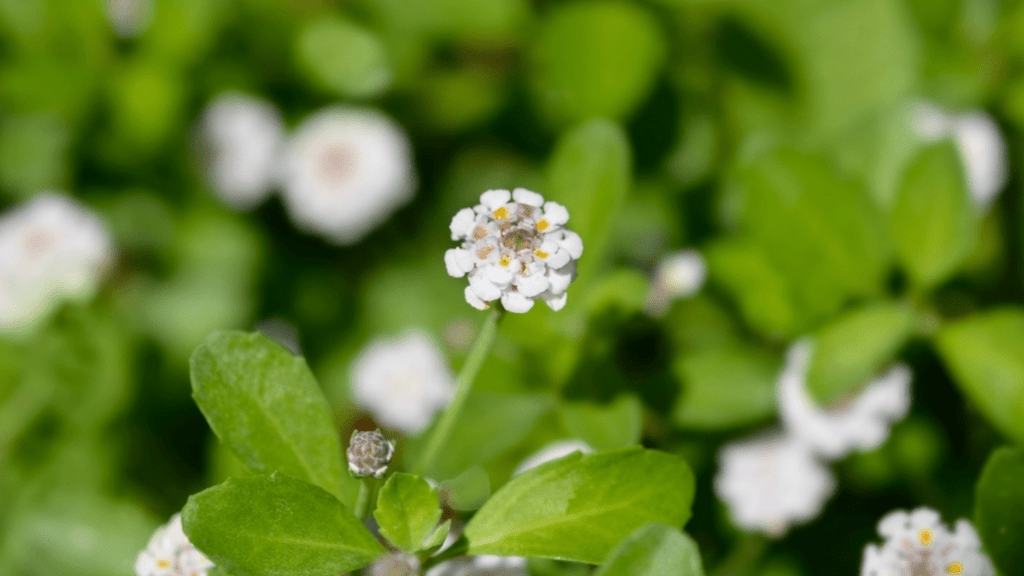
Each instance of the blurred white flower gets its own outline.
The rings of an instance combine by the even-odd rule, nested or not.
[[[659,263],[655,271],[653,280],[647,296],[646,306],[648,313],[654,316],[662,316],[668,309],[676,298],[689,298],[695,295],[702,289],[707,277],[707,268],[705,260],[699,251],[692,249],[688,249],[667,254]]]
[[[455,559],[444,562],[427,571],[426,576],[528,576],[527,561],[526,557],[511,556],[479,555],[475,556]]]
[[[416,556],[401,552],[397,552],[380,558],[375,561],[363,571],[368,576],[418,576],[420,573],[419,567],[420,563]]]
[[[910,407],[910,385],[913,372],[904,364],[898,364],[880,377],[867,383],[856,396],[840,405],[826,409],[820,408],[810,396],[807,387],[807,377],[813,346],[810,340],[805,338],[794,343],[787,352],[786,364],[780,375],[777,392],[780,414],[787,432],[808,446],[817,454],[830,459],[842,458],[853,450],[868,451],[880,446],[888,437],[892,424],[905,417]]]
[[[104,0],[104,13],[115,35],[122,38],[134,38],[145,32],[151,25],[154,13],[154,0]]]
[[[211,185],[221,200],[232,207],[243,210],[251,210],[267,198],[273,185],[283,139],[283,125],[280,113],[274,104],[264,99],[236,92],[227,92],[216,97],[206,107],[201,120],[204,143],[209,155],[204,166]]]
[[[182,529],[180,514],[175,514],[167,524],[156,531],[145,549],[137,557],[134,567],[137,576],[204,576],[215,565],[191,544]]]
[[[67,196],[54,193],[44,193],[0,216],[0,330],[19,330],[27,327],[46,314],[55,303],[66,298],[84,298],[93,295],[103,274],[113,259],[112,239],[106,226],[93,212]]]
[[[553,442],[545,446],[535,453],[524,459],[514,470],[513,475],[518,475],[526,471],[539,466],[547,462],[561,458],[573,453],[578,452],[585,454],[594,452],[593,448],[587,443],[577,439],[567,439]]]
[[[974,576],[991,576],[995,573],[992,564],[983,551],[978,537],[972,525],[966,520],[958,520],[952,533],[942,522],[940,515],[930,508],[920,507],[909,513],[899,510],[887,514],[878,524],[878,532],[884,539],[883,545],[870,544],[865,547],[860,576],[930,576],[951,575]]]
[[[283,198],[286,207],[297,226],[339,244],[355,243],[386,220],[396,209],[410,200],[416,191],[411,144],[403,128],[385,115],[375,110],[336,106],[321,110],[304,120],[286,146],[282,162]]]
[[[500,299],[504,308],[510,312],[523,313],[531,309],[537,299],[543,300],[552,310],[559,310],[566,304],[566,289],[576,275],[576,260],[582,255],[583,247],[580,236],[564,227],[569,217],[566,208],[554,202],[545,202],[540,194],[518,187],[511,193],[507,190],[490,190],[482,194],[478,205],[460,210],[450,223],[451,239],[463,242],[460,247],[447,250],[444,259],[448,273],[457,279],[468,275],[469,285],[465,290],[466,301],[478,309],[487,309],[491,302]]]
[[[719,469],[713,484],[715,493],[727,506],[732,521],[738,526],[747,530],[763,532],[773,537],[783,536],[793,524],[806,523],[819,515],[825,503],[835,491],[836,483],[831,470],[817,460],[807,446],[787,436],[773,435],[726,444],[719,452]]]
[[[912,110],[911,124],[917,135],[924,140],[933,141],[948,137],[952,138],[963,161],[969,193],[977,206],[983,211],[989,208],[1006,185],[1009,175],[1007,145],[998,125],[990,115],[980,110],[975,110],[959,116],[950,114],[929,103],[920,103]]]
[[[415,435],[427,427],[437,411],[447,405],[454,393],[453,377],[438,346],[423,332],[413,329],[396,339],[377,339],[365,347],[353,363],[351,371],[351,394],[355,403],[369,411],[382,426]]]

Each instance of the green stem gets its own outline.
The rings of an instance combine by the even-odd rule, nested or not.
[[[733,576],[747,574],[754,568],[768,547],[767,539],[759,535],[746,534],[742,536],[732,549],[727,557],[717,565],[711,576]]]
[[[376,478],[371,476],[362,478],[360,482],[357,497],[354,508],[354,515],[361,520],[365,520],[370,512],[370,510],[375,494],[378,482]]]
[[[492,348],[496,337],[498,325],[504,313],[500,305],[496,303],[482,326],[473,346],[456,380],[457,389],[454,397],[445,410],[428,438],[423,452],[415,468],[416,474],[423,474],[431,468],[441,449],[446,444],[471,390],[475,379]]]

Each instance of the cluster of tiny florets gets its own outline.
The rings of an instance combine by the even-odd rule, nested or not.
[[[970,522],[962,519],[957,521],[953,530],[948,529],[936,511],[922,507],[909,512],[899,510],[889,513],[879,522],[878,533],[886,539],[881,545],[870,544],[865,549],[861,572],[861,576],[944,576],[948,575],[973,576],[991,576],[995,573],[991,562],[984,552],[977,534]]]
[[[466,301],[480,309],[487,309],[492,301],[500,300],[507,311],[522,313],[531,309],[535,300],[540,299],[555,311],[561,309],[566,303],[566,289],[576,275],[576,260],[582,255],[583,247],[580,236],[564,227],[569,217],[566,207],[554,202],[546,202],[540,194],[518,187],[512,192],[505,190],[491,190],[482,194],[478,205],[460,210],[450,224],[452,239],[462,242],[461,247],[446,251],[445,260],[448,273],[457,279],[468,275],[469,285],[465,291]]]
[[[372,476],[376,478],[382,477],[386,472],[390,461],[394,454],[395,448],[394,444],[386,439],[379,430],[365,432],[353,431],[346,453],[349,469],[352,474],[359,477]]]

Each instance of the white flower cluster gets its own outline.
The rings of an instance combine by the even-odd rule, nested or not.
[[[64,299],[91,296],[113,259],[113,244],[109,230],[96,214],[69,197],[54,193],[44,193],[0,216],[0,331],[23,330],[45,315],[54,304]]]
[[[448,404],[454,394],[454,378],[440,349],[425,332],[412,330],[396,339],[376,339],[366,346],[352,364],[350,375],[351,395],[356,404],[369,411],[380,425],[416,435],[428,426],[436,413]]]
[[[411,144],[403,128],[382,113],[372,109],[334,106],[317,111],[305,119],[290,137],[286,138],[278,109],[269,101],[236,93],[226,93],[213,100],[203,114],[202,131],[210,151],[207,168],[211,185],[224,202],[236,208],[248,210],[262,202],[273,187],[281,187],[283,203],[297,226],[337,244],[352,244],[362,239],[414,195],[416,180],[414,172]]]
[[[167,524],[156,531],[145,549],[137,557],[134,568],[138,576],[204,576],[215,565],[190,543],[182,528],[180,514],[175,514]]]
[[[513,556],[479,555],[469,557],[453,559],[442,563],[428,570],[425,576],[528,576],[526,557]]]
[[[564,227],[570,216],[564,206],[544,199],[540,194],[519,187],[512,192],[505,190],[491,190],[483,193],[477,206],[460,210],[454,217],[450,225],[452,239],[463,242],[460,247],[446,251],[444,259],[448,273],[457,279],[468,275],[469,285],[465,290],[466,301],[478,309],[487,309],[492,301],[500,300],[503,307],[510,312],[523,313],[531,309],[536,299],[542,299],[552,310],[559,310],[566,304],[566,289],[576,275],[576,262],[584,250],[580,236]]]
[[[732,520],[742,528],[764,532],[774,537],[782,536],[792,524],[809,522],[817,516],[836,488],[835,478],[827,463],[842,458],[854,450],[871,450],[881,445],[887,438],[892,424],[905,416],[909,409],[911,372],[905,364],[895,366],[878,379],[868,382],[857,396],[841,406],[824,409],[815,404],[807,390],[807,377],[812,349],[811,340],[803,339],[793,344],[787,353],[786,364],[778,377],[777,397],[784,431],[724,445],[719,454],[720,469],[714,480],[715,493],[727,503]]]
[[[668,254],[658,263],[650,289],[647,295],[645,307],[649,314],[656,317],[664,315],[676,299],[694,297],[703,287],[707,278],[707,266],[704,258],[698,250],[687,249]]]
[[[978,536],[970,522],[961,519],[956,522],[954,530],[950,531],[941,521],[940,515],[933,510],[922,507],[909,512],[898,510],[888,514],[878,523],[878,532],[884,539],[883,545],[870,544],[865,548],[861,569],[861,576],[930,576],[951,575],[974,576],[991,576],[995,573],[991,562],[983,551]]]
[[[929,103],[920,103],[913,109],[911,122],[917,136],[927,141],[934,141],[951,137],[957,148],[964,165],[969,193],[977,206],[982,210],[988,210],[1005,186],[1009,176],[1009,166],[1007,145],[998,125],[992,117],[983,111],[977,110],[961,115],[953,115]]]

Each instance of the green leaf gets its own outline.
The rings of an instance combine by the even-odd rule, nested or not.
[[[985,466],[976,486],[975,505],[975,524],[989,556],[1005,576],[1018,576],[1024,574],[1024,517],[1021,513],[1024,508],[1024,449],[1017,447],[1003,447],[994,451]]]
[[[262,334],[221,331],[212,334],[194,353],[191,360],[191,374],[194,398],[215,433],[253,470],[261,472],[280,471],[315,484],[337,496],[345,505],[351,507],[358,491],[358,481],[349,476],[342,461],[342,450],[327,402],[303,358],[295,356]]]
[[[546,174],[546,195],[548,199],[564,204],[570,212],[569,228],[581,235],[584,247],[583,260],[590,263],[581,267],[581,274],[588,275],[587,269],[594,269],[602,260],[610,237],[608,232],[627,195],[631,169],[631,152],[628,137],[620,126],[606,120],[596,119],[570,130],[561,137],[549,161]]]
[[[662,524],[652,523],[640,527],[616,546],[593,576],[703,576],[704,572],[698,547],[692,539],[677,528]]]
[[[675,456],[652,450],[632,448],[583,456],[577,453],[542,465],[513,478],[480,509],[465,528],[470,554],[524,555],[599,564],[616,544],[641,525],[652,521],[681,526],[689,519],[694,492],[694,477],[687,464]]]
[[[487,499],[491,494],[489,474],[480,466],[473,466],[454,478],[440,483],[439,491],[446,506],[459,511],[470,511],[478,509]]]
[[[333,16],[328,16],[311,22],[304,27],[296,39],[296,52],[303,67],[322,86],[342,96],[353,98],[365,98],[380,95],[392,84],[393,76],[383,44],[372,31],[352,22]]]
[[[954,380],[963,392],[1003,433],[1019,442],[1024,442],[1024,309],[1008,308],[971,317],[944,327],[937,335],[938,350],[954,376]]]
[[[796,293],[790,281],[767,256],[757,243],[734,237],[712,243],[705,251],[711,281],[723,287],[736,302],[747,323],[761,334],[770,338],[783,338],[796,335],[807,320],[796,298]]]
[[[890,360],[903,345],[913,332],[917,316],[912,307],[893,303],[877,303],[867,305],[843,316],[817,333],[814,342],[814,349],[808,373],[808,386],[811,393],[822,405],[866,382],[882,364]]]
[[[561,407],[560,413],[564,424],[571,435],[584,441],[598,451],[623,448],[639,444],[640,439],[642,408],[639,400],[633,395],[622,395],[609,405],[600,405],[589,403],[564,403]]]
[[[410,553],[420,550],[428,538],[436,528],[442,513],[437,492],[423,479],[412,474],[397,473],[391,476],[380,490],[374,516],[380,528],[381,534],[398,547]]]
[[[533,93],[539,105],[555,123],[564,124],[596,117],[605,117],[619,120],[626,119],[648,94],[665,59],[666,47],[661,26],[646,9],[637,4],[615,1],[575,2],[554,7],[543,18],[529,54]]]
[[[861,183],[840,175],[826,159],[782,148],[762,156],[739,170],[734,183],[745,202],[742,221],[760,248],[789,280],[798,304],[811,318],[825,318],[835,313],[851,297],[880,294],[888,267],[890,253],[884,222]]]
[[[432,554],[443,545],[450,531],[451,527],[452,519],[448,519],[436,527],[432,533],[426,538],[422,545],[422,549],[428,553]]]
[[[708,430],[720,430],[757,422],[773,415],[776,408],[775,390],[778,362],[766,353],[745,346],[727,345],[722,347],[702,348],[681,355],[673,362],[673,370],[682,382],[682,390],[673,411],[673,418],[676,423],[686,428]]]
[[[455,477],[473,465],[484,464],[506,452],[521,442],[532,430],[537,422],[551,407],[551,400],[543,395],[509,394],[475,391],[470,396],[455,426],[447,446],[443,448],[431,468],[425,473],[430,477],[447,479]],[[417,455],[423,447],[424,441],[429,435],[429,431],[420,436],[410,447],[410,452]]]
[[[333,576],[363,567],[385,553],[384,549],[358,519],[330,494],[318,487],[276,472],[271,476],[234,479],[191,496],[182,512],[183,525],[189,540],[215,563],[237,576]]]
[[[979,222],[978,212],[968,193],[960,159],[952,144],[944,143],[923,150],[907,170],[891,219],[896,253],[913,280],[920,288],[931,287],[948,278],[961,265],[972,249],[978,232]]]

